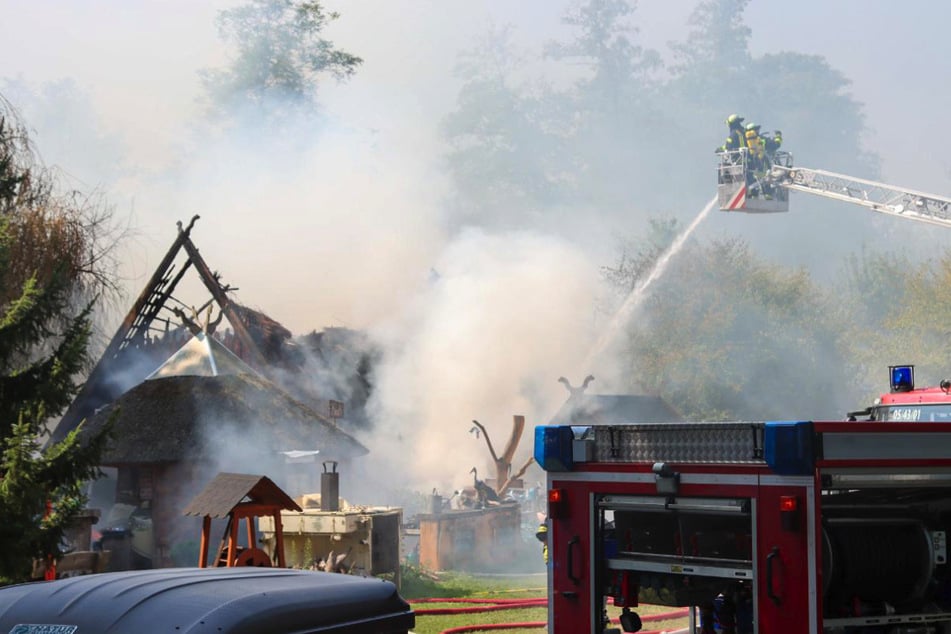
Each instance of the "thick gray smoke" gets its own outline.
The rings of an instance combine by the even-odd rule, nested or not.
[[[398,472],[411,486],[452,488],[489,462],[483,443],[467,434],[471,418],[485,422],[499,445],[507,435],[512,414],[524,414],[530,427],[551,415],[566,395],[554,379],[563,374],[575,380],[600,369],[582,366],[596,339],[599,268],[616,258],[615,234],[643,223],[646,213],[637,199],[618,209],[578,209],[558,200],[551,213],[520,219],[518,233],[484,229],[476,216],[461,231],[451,231],[445,201],[454,188],[446,173],[439,122],[454,108],[460,83],[450,75],[457,56],[492,25],[512,25],[519,44],[534,51],[566,32],[560,18],[571,1],[326,2],[342,16],[324,35],[366,61],[349,83],[322,82],[319,98],[325,109],[318,131],[308,127],[291,150],[257,137],[254,130],[228,139],[212,134],[200,120],[198,68],[222,65],[228,58],[213,29],[216,12],[242,2],[83,3],[0,0],[5,19],[0,24],[0,77],[22,80],[23,107],[44,157],[91,186],[104,186],[120,213],[128,213],[141,238],[126,251],[129,296],[134,298],[174,237],[174,223],[201,214],[192,236],[211,267],[241,289],[237,300],[263,310],[299,335],[331,325],[366,330],[386,353],[374,375],[376,432],[365,438],[385,479]],[[951,189],[943,148],[951,146],[951,130],[934,114],[948,111],[948,90],[937,81],[948,52],[944,29],[951,8],[805,0],[795,5],[753,2],[747,15],[755,54],[789,49],[826,56],[854,80],[852,92],[869,105],[867,113],[885,177],[931,192]],[[824,268],[812,253],[831,221],[822,208],[803,206],[799,219],[719,218],[710,222],[712,235],[789,236],[781,250],[788,261]],[[674,185],[649,193],[686,224],[713,192],[713,148],[697,145],[697,153],[660,167]],[[636,15],[643,44],[667,55],[666,42],[685,36],[690,4],[641,0]],[[567,63],[546,79],[566,84],[585,69]],[[916,51],[877,45],[914,30]],[[712,128],[709,138],[720,141],[722,121],[697,122],[685,111],[681,124]],[[866,211],[834,209],[840,224],[867,222]],[[696,173],[709,180],[709,192],[691,199],[681,193],[705,187],[685,181]],[[66,77],[76,88],[51,94],[45,87]],[[51,111],[83,114],[65,120],[47,115]],[[928,97],[908,100],[910,83]],[[532,443],[526,433],[520,459]],[[610,382],[599,374],[597,392]],[[826,254],[840,245],[824,244]]]
[[[415,485],[429,482],[443,490],[460,483],[473,465],[483,471],[491,461],[482,441],[467,434],[473,417],[487,426],[499,452],[509,433],[513,414],[523,414],[532,424],[545,421],[565,398],[564,389],[554,381],[565,368],[574,368],[582,361],[592,342],[592,306],[597,294],[597,272],[580,251],[562,241],[531,234],[491,235],[473,229],[456,238],[437,256],[431,281],[408,301],[399,315],[375,331],[388,353],[379,371],[373,410],[378,425],[370,442],[399,469],[405,471]],[[530,455],[531,438],[526,434],[518,460]]]

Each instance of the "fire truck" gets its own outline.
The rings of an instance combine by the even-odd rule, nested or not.
[[[890,380],[890,392],[877,398],[873,405],[863,410],[848,413],[848,420],[868,420],[906,422],[951,422],[951,380],[944,379],[936,386],[920,388],[915,385],[913,365],[889,366]]]
[[[544,425],[536,427],[534,457],[547,473],[549,525],[549,634],[610,634],[640,630],[639,604],[690,607],[690,632],[734,634],[930,634],[951,633],[951,568],[948,564],[947,534],[951,526],[951,423],[779,421],[586,425]]]
[[[542,425],[535,428],[534,458],[548,474],[549,634],[609,634],[640,631],[639,604],[690,607],[690,634],[951,634],[951,568],[948,563],[947,538],[951,519],[951,381],[935,388],[915,390],[913,366],[892,366],[891,392],[866,411],[853,413],[850,421],[822,422],[806,421]],[[718,192],[720,210],[761,213],[789,211],[789,191],[799,191],[857,204],[881,213],[951,228],[951,199],[826,171],[794,166],[789,153],[775,153],[767,171],[753,170],[747,150],[720,153]]]

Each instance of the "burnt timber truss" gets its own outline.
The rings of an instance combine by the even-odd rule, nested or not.
[[[173,317],[194,333],[202,327],[187,317],[179,306],[169,306],[173,302],[182,305],[173,294],[189,269],[193,267],[212,297],[194,312],[199,313],[215,304],[227,319],[242,350],[242,358],[257,370],[265,370],[266,361],[248,330],[236,305],[227,294],[235,289],[228,285],[222,286],[217,273],[213,273],[190,238],[190,232],[199,216],[195,215],[185,228],[179,220],[177,237],[118,328],[81,390],[53,432],[51,438],[53,442],[61,440],[97,409],[111,402],[125,391],[111,385],[107,379],[115,372],[128,371],[135,351],[147,346],[154,332],[167,333]],[[176,259],[183,250],[187,258],[176,272]],[[131,378],[137,383],[145,379],[144,375]]]

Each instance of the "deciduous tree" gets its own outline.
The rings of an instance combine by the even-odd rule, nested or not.
[[[221,38],[233,47],[233,56],[229,66],[219,69],[206,69],[200,73],[212,116],[273,127],[288,116],[308,118],[317,112],[316,94],[319,77],[328,75],[341,79],[351,76],[362,62],[361,58],[336,48],[331,41],[324,38],[323,32],[327,25],[339,17],[339,13],[326,11],[319,1],[283,0],[252,0],[246,4],[219,12],[218,28]]]
[[[851,379],[846,365],[843,326],[832,306],[830,297],[801,269],[789,269],[768,263],[753,254],[746,243],[732,238],[710,243],[688,242],[649,293],[628,326],[628,347],[621,352],[629,361],[629,375],[642,383],[631,387],[662,395],[691,420],[837,417],[853,406],[846,394]],[[631,267],[629,276],[616,275],[613,280],[626,296],[638,278],[650,273],[650,267]]]

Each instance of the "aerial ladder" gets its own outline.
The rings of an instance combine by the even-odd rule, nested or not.
[[[760,172],[752,167],[748,150],[744,149],[721,153],[718,171],[718,192],[719,206],[722,211],[739,211],[753,213],[787,212],[789,208],[789,191],[799,191],[860,205],[877,212],[951,228],[951,198],[898,187],[828,171],[794,166],[791,153],[775,152],[768,170]]]

